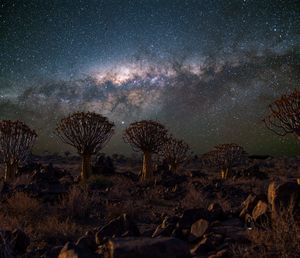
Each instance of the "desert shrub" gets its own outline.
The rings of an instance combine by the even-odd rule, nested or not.
[[[99,190],[107,188],[112,186],[113,185],[112,181],[111,181],[105,177],[101,175],[93,175],[87,179],[86,184],[87,185],[89,189],[95,190]]]
[[[89,195],[89,193],[87,189],[86,188],[82,188],[78,186],[73,186],[69,191],[67,195],[63,197],[57,207],[58,210],[63,217],[74,219],[81,219],[87,217],[93,206],[93,197]]]
[[[0,229],[3,230],[9,230],[11,231],[17,228],[19,228],[21,227],[19,219],[16,218],[8,215],[1,209],[3,209],[1,206],[0,218]]]
[[[140,219],[143,211],[141,207],[135,204],[135,202],[131,201],[126,201],[128,202],[116,203],[107,203],[106,208],[106,217],[109,221],[110,220],[119,216],[125,213],[131,217],[132,218],[136,219]]]
[[[186,188],[187,190],[187,192],[183,199],[181,201],[181,207],[185,209],[194,208],[207,208],[210,203],[209,201],[203,194],[200,190],[195,189],[195,187],[191,184],[193,183],[189,183]]]
[[[282,213],[272,220],[272,227],[265,227],[262,229],[255,229],[249,232],[249,237],[252,241],[252,245],[245,247],[241,247],[233,246],[232,251],[234,257],[254,257],[260,255],[259,257],[264,257],[293,258],[300,257],[300,225],[298,220],[289,212]]]
[[[29,197],[26,193],[20,192],[16,192],[14,195],[7,199],[6,207],[7,209],[6,210],[7,216],[16,218],[19,222],[23,222],[21,224],[25,225],[32,222],[36,221],[37,218],[42,217],[43,208],[42,205],[37,199]]]
[[[67,241],[74,241],[84,233],[83,229],[77,224],[70,219],[66,218],[68,219],[63,220],[57,216],[53,215],[52,216],[48,216],[35,225],[35,227],[31,230],[33,230],[32,234],[37,234],[36,238],[43,241],[47,241],[48,243],[59,244],[63,244]]]

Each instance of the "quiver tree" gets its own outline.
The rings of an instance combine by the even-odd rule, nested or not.
[[[158,153],[165,142],[167,138],[167,129],[161,124],[155,121],[149,120],[145,120],[133,123],[124,131],[123,138],[125,142],[130,144],[134,151],[143,151],[143,166],[141,176],[141,180],[150,179],[153,175],[153,169],[151,159],[152,154]]]
[[[111,137],[114,131],[114,124],[105,117],[99,114],[91,112],[76,112],[64,118],[59,122],[55,131],[58,136],[63,142],[72,146],[76,148],[78,153],[82,157],[81,178],[82,180],[86,180],[90,176],[91,170],[91,156],[99,152],[105,145]]]
[[[269,105],[269,113],[264,120],[266,127],[278,135],[283,136],[289,133],[294,134],[299,141],[300,139],[300,91],[295,89],[292,93],[283,95],[278,99],[273,102],[273,103]]]
[[[30,152],[35,140],[37,136],[36,132],[28,127],[27,125],[20,121],[0,120],[0,152],[2,161],[5,165],[5,175],[4,177],[5,181],[12,180],[15,176],[17,172],[19,164],[24,161]]]
[[[216,167],[220,170],[221,178],[226,180],[227,179],[232,167],[246,158],[246,153],[242,147],[238,145],[234,144],[221,144],[216,146],[215,146],[213,150],[203,155],[202,160],[203,158],[203,162],[211,166]]]
[[[184,163],[188,159],[190,155],[189,151],[190,149],[188,144],[181,140],[176,139],[171,135],[162,147],[161,153],[164,159],[167,163],[169,166],[169,171],[174,172],[176,172],[180,164]]]

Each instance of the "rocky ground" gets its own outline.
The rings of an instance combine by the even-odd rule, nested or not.
[[[300,244],[299,208],[300,187],[295,179],[300,178],[300,157],[290,158],[285,157],[277,158],[258,156],[252,156],[246,163],[235,168],[230,178],[225,181],[220,180],[217,170],[206,168],[197,157],[191,162],[180,169],[177,174],[170,174],[161,167],[157,171],[155,180],[150,182],[140,182],[137,174],[141,164],[136,160],[128,159],[115,154],[112,158],[102,156],[95,164],[93,170],[95,175],[90,178],[86,185],[78,182],[80,160],[76,157],[64,157],[54,156],[32,157],[30,163],[22,168],[16,181],[10,184],[0,182],[0,257],[57,257],[61,258],[68,257],[144,258],[225,257],[300,257]]]

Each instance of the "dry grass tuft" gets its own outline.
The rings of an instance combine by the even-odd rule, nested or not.
[[[82,219],[87,218],[94,204],[94,201],[93,196],[90,196],[88,190],[80,187],[78,186],[73,186],[65,197],[64,196],[59,204],[58,203],[57,209],[63,217],[67,218],[76,219]]]
[[[36,232],[38,238],[41,240],[49,242],[53,242],[56,244],[62,244],[66,242],[66,241],[75,240],[84,233],[84,232],[80,226],[69,219],[63,220],[54,215],[53,216],[49,216],[42,220],[37,224],[33,230]]]
[[[295,258],[300,257],[300,224],[291,213],[286,212],[279,215],[279,216],[272,220],[272,228],[256,229],[249,232],[249,237],[252,241],[252,246],[248,247],[233,247],[233,253],[234,257],[244,257],[248,258],[257,256],[262,257],[266,257],[291,258]]]
[[[29,197],[26,193],[20,192],[18,192],[14,194],[14,195],[7,199],[6,208],[6,215],[19,221],[19,224],[24,226],[30,223],[31,223],[35,222],[37,218],[42,216],[43,209],[42,205],[37,199]]]

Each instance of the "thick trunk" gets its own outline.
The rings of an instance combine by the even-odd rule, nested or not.
[[[143,167],[142,171],[141,180],[146,180],[152,178],[153,174],[153,171],[151,157],[151,153],[149,152],[144,152],[143,159]]]
[[[226,180],[228,177],[229,172],[229,168],[222,168],[221,171],[221,179]]]
[[[9,162],[5,164],[5,173],[4,180],[7,181],[12,181],[15,177],[17,172],[18,166],[18,164],[16,162],[12,163]]]
[[[83,154],[82,157],[82,161],[81,176],[81,180],[85,181],[86,180],[88,179],[91,173],[91,155],[89,154]]]

